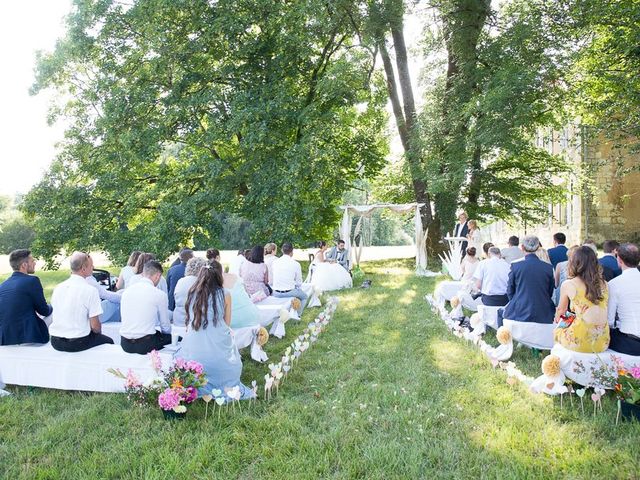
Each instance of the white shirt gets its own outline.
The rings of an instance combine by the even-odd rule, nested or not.
[[[120,329],[120,335],[128,339],[136,339],[156,332],[156,325],[159,324],[163,333],[171,333],[171,327],[168,316],[168,295],[155,287],[150,279],[143,277],[123,292],[121,303],[121,317],[122,325]]]
[[[166,294],[168,295],[168,288],[166,280],[164,277],[161,277],[159,282],[156,288],[162,291]],[[139,281],[143,278],[144,278],[142,274],[138,274],[134,275],[129,279],[127,283],[127,287],[133,285]]]
[[[456,223],[454,231],[454,237],[460,237],[465,225],[467,225],[467,221],[464,222],[466,223],[460,224],[461,223]]]
[[[231,262],[230,264],[228,273],[233,273],[231,274],[239,275],[240,273],[240,268],[243,263],[247,261],[244,255],[237,255]]]
[[[53,309],[52,323],[49,328],[49,332],[52,336],[71,339],[84,337],[90,334],[90,327],[89,318],[98,316],[103,313],[98,290],[89,284],[82,276],[72,273],[69,278],[56,286],[53,292],[51,302]]]
[[[518,246],[509,246],[511,247],[503,248],[501,251],[502,258],[508,263],[512,263],[514,261],[519,259],[524,258],[525,254]]]
[[[272,266],[273,270],[273,283],[272,288],[276,291],[290,291],[302,285],[302,279],[301,268],[300,264],[289,255],[283,254],[281,257],[274,261]]]
[[[120,304],[121,296],[121,292],[113,292],[108,290],[106,286],[99,284],[97,280],[92,276],[90,276],[85,279],[87,283],[97,289],[101,300],[107,300],[113,303]]]
[[[481,293],[485,295],[505,295],[507,291],[508,278],[510,270],[510,265],[501,258],[491,257],[480,262],[475,271],[473,278],[481,281]]]
[[[131,266],[126,265],[128,266],[123,267],[120,272],[120,276],[123,280],[123,289],[126,288],[131,277],[134,276],[134,268]]]
[[[268,284],[271,286],[273,283],[273,262],[279,258],[275,255],[273,254],[269,254],[264,256],[264,262],[267,266],[268,274]]]
[[[640,337],[640,271],[636,268],[629,268],[622,271],[622,274],[608,282],[609,293],[608,308],[608,317],[609,325],[613,327],[615,321],[616,311],[618,315],[617,327],[621,332]]]

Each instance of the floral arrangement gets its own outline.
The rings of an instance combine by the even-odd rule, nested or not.
[[[173,411],[177,413],[186,413],[186,405],[195,401],[198,395],[197,389],[206,385],[207,379],[204,373],[203,367],[200,363],[177,358],[164,377],[167,387],[158,397],[158,405],[165,411]]]
[[[635,366],[629,369],[625,368],[621,358],[613,356],[613,360],[616,366],[617,374],[617,378],[614,387],[615,393],[619,400],[635,405],[640,405],[640,366]]]

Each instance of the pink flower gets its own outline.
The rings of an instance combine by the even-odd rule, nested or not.
[[[158,396],[158,403],[160,407],[164,410],[171,410],[180,405],[181,397],[179,392],[170,388],[168,388]]]
[[[631,376],[632,375],[634,378],[639,379],[640,379],[640,366],[635,366],[630,369]]]
[[[152,366],[156,372],[160,372],[162,367],[162,362],[158,352],[156,350],[152,350],[148,355],[149,355],[151,360]]]
[[[188,361],[185,366],[186,369],[196,374],[197,375],[201,375],[203,372],[203,366],[199,363],[195,361]]]
[[[175,363],[175,368],[180,369],[184,369],[186,366],[186,362],[184,359],[180,358],[176,358]]]
[[[197,389],[194,387],[189,387],[184,391],[183,396],[183,398],[186,403],[191,403],[197,398],[198,394]]]
[[[136,377],[134,372],[130,369],[129,368],[127,375],[125,384],[125,388],[134,388],[140,386],[141,384],[140,380]]]

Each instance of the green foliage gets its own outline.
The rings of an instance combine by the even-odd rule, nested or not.
[[[32,227],[21,217],[16,217],[4,223],[0,229],[0,254],[7,254],[16,249],[25,248],[31,248],[35,233]]]
[[[199,0],[187,3],[140,0],[128,5],[110,1],[91,2],[77,1],[68,21],[67,34],[53,53],[40,56],[34,92],[53,87],[69,100],[52,110],[52,119],[61,114],[70,122],[63,151],[47,176],[28,195],[23,209],[42,226],[35,243],[38,252],[50,258],[62,248],[104,249],[119,260],[134,248],[154,251],[162,258],[196,236],[214,244],[220,235],[210,229],[217,215],[236,215],[251,221],[250,239],[298,242],[326,235],[338,220],[337,203],[356,177],[375,175],[382,166],[386,152],[384,100],[379,77],[370,75],[372,56],[357,44],[346,10],[351,2],[333,2],[321,5],[312,1],[276,3],[255,0],[210,2]]]

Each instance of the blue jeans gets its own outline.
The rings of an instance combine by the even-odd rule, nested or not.
[[[298,311],[299,314],[301,314],[303,310],[305,305],[305,301],[306,301],[308,297],[306,293],[299,288],[295,288],[287,292],[279,292],[275,290],[273,292],[273,296],[277,298],[285,298],[294,297],[299,299],[301,303],[301,307]]]
[[[100,323],[115,322],[121,322],[120,304],[114,303],[107,300],[102,300],[101,305],[102,305],[103,313],[100,317]]]

